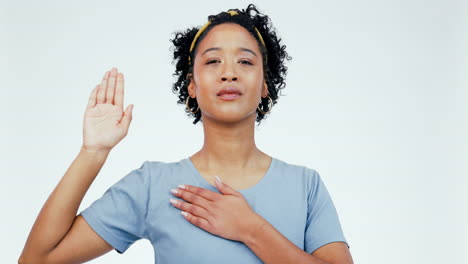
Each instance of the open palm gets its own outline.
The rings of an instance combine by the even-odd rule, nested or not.
[[[115,67],[110,71],[106,72],[100,84],[95,87],[91,93],[84,117],[83,132],[83,146],[88,148],[110,150],[127,135],[132,116],[133,105],[129,105],[124,112],[123,110],[124,88],[124,81],[122,73],[118,73]]]

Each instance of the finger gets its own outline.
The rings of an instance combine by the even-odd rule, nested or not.
[[[220,176],[215,176],[215,184],[217,188],[222,194],[227,195],[235,195],[239,196],[240,194],[239,192],[223,182],[221,180],[219,177]]]
[[[190,185],[179,185],[178,188],[182,190],[185,190],[191,193],[193,193],[202,197],[210,201],[214,201],[220,198],[221,198],[221,194],[202,188]]]
[[[110,71],[107,71],[104,76],[101,82],[97,96],[97,104],[102,104],[105,102],[105,98],[107,86],[107,81],[109,77]]]
[[[211,231],[211,227],[210,223],[206,219],[199,217],[195,216],[189,212],[181,211],[181,213],[184,217],[186,219],[191,223],[194,225],[199,227],[200,228],[209,232]]]
[[[105,103],[108,104],[113,104],[114,94],[116,85],[117,69],[114,67],[113,67],[110,73],[110,75],[107,86],[107,89]]]
[[[190,192],[178,189],[176,193],[172,189],[171,191],[174,195],[190,203],[201,207],[207,210],[211,207],[210,206],[211,201],[208,200],[203,197],[200,196]]]
[[[199,206],[181,201],[182,200],[172,199],[171,198],[170,202],[173,206],[183,211],[189,212],[194,215],[199,217],[206,218],[204,219],[208,218],[208,211],[205,209]]]
[[[122,73],[119,73],[117,76],[117,80],[115,93],[114,104],[117,106],[121,106],[119,107],[123,108],[124,90],[124,77]]]
[[[128,106],[127,107],[122,118],[120,122],[124,128],[128,131],[129,126],[131,122],[133,113],[133,109],[134,105],[132,104]]]
[[[92,91],[89,99],[87,107],[88,109],[94,107],[96,104],[96,99],[97,91],[99,87],[99,85],[96,85]]]

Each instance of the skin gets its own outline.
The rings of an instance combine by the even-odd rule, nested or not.
[[[212,29],[199,45],[198,50],[202,52],[208,48],[219,47],[218,51],[196,56],[194,72],[189,88],[190,96],[197,99],[202,112],[205,141],[202,149],[190,157],[194,164],[206,180],[212,182],[213,175],[220,175],[224,182],[221,184],[214,182],[220,193],[189,185],[182,186],[174,194],[179,202],[173,205],[188,214],[185,217],[190,223],[211,233],[223,237],[244,242],[264,263],[353,263],[347,247],[342,243],[330,243],[318,249],[310,256],[293,244],[264,219],[255,213],[238,190],[250,187],[263,177],[271,161],[271,157],[260,151],[255,145],[254,134],[255,110],[260,101],[260,97],[266,97],[267,91],[263,76],[259,47],[254,38],[242,27],[231,24],[222,24]],[[105,74],[102,80],[91,93],[84,117],[83,144],[79,153],[43,206],[32,228],[20,257],[17,263],[82,263],[98,257],[112,250],[111,246],[96,233],[81,216],[76,214],[83,197],[105,163],[111,149],[126,136],[132,119],[133,104],[123,110],[124,86],[124,76],[114,68]],[[240,98],[234,101],[220,101],[215,94],[226,84],[236,84],[243,94]],[[239,47],[248,48],[258,56],[239,51]],[[209,57],[219,60],[214,65],[206,64]],[[253,66],[244,66],[245,60],[251,60]]]
[[[219,194],[203,188],[183,184],[171,191],[177,199],[171,199],[171,204],[181,210],[186,220],[212,234],[245,243],[264,263],[354,263],[345,243],[336,242],[325,245],[315,251],[311,256],[296,246],[259,215],[254,212],[239,190],[250,187],[260,180],[268,168],[271,158],[256,147],[254,137],[254,124],[256,116],[256,110],[261,98],[267,95],[267,86],[264,79],[261,54],[257,41],[246,29],[239,25],[231,23],[225,23],[214,27],[199,44],[195,57],[194,70],[188,89],[190,97],[197,99],[202,116],[204,132],[204,144],[202,149],[190,158],[203,177],[217,187]],[[233,101],[223,101],[217,98],[216,92],[229,85],[235,85],[242,93],[241,97]],[[215,175],[219,175],[223,182],[213,180]]]
[[[128,105],[124,112],[124,76],[115,68],[105,73],[101,82],[91,92],[85,112],[83,124],[83,144],[78,154],[43,206],[32,228],[17,263],[82,263],[98,257],[112,250],[112,246],[99,236],[87,223],[81,215],[77,215],[77,211],[85,194],[103,166],[112,148],[126,136],[132,119],[133,105]]]
[[[214,182],[214,175],[222,175],[224,181],[239,189],[245,188],[259,181],[267,170],[272,159],[256,147],[254,139],[254,129],[256,114],[256,109],[262,98],[268,95],[267,85],[263,77],[263,68],[261,52],[255,38],[242,27],[236,24],[227,23],[219,25],[211,29],[198,46],[194,62],[194,72],[189,77],[191,81],[188,87],[190,97],[197,99],[202,115],[202,120],[204,132],[204,144],[201,150],[190,157],[195,166],[208,182]],[[223,88],[233,85],[242,92],[241,97],[233,101],[224,101],[219,99],[216,93]],[[205,51],[211,48],[220,48],[217,50]],[[247,49],[253,52],[244,51],[239,48]]]

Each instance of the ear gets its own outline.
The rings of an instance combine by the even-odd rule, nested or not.
[[[193,74],[189,73],[188,73],[186,77],[187,80],[189,80],[188,91],[190,97],[194,98],[196,97],[195,94],[196,94],[195,91],[195,87],[196,87],[194,83],[193,76]]]
[[[266,80],[264,80],[262,88],[261,96],[264,98],[266,98],[268,94],[268,86]]]

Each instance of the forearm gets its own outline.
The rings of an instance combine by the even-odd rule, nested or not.
[[[109,151],[97,151],[81,148],[81,150],[47,200],[40,212],[31,230],[22,253],[22,255],[31,254],[38,256],[45,254],[54,248],[66,234],[75,220],[76,214],[80,204],[85,194],[101,169],[108,155]]]
[[[247,235],[242,242],[247,246],[266,264],[274,264],[279,263],[283,264],[288,263],[299,263],[322,264],[330,264],[310,254],[309,254],[298,247],[279,232],[267,221],[260,216],[259,217],[256,226],[258,226],[255,231]]]

